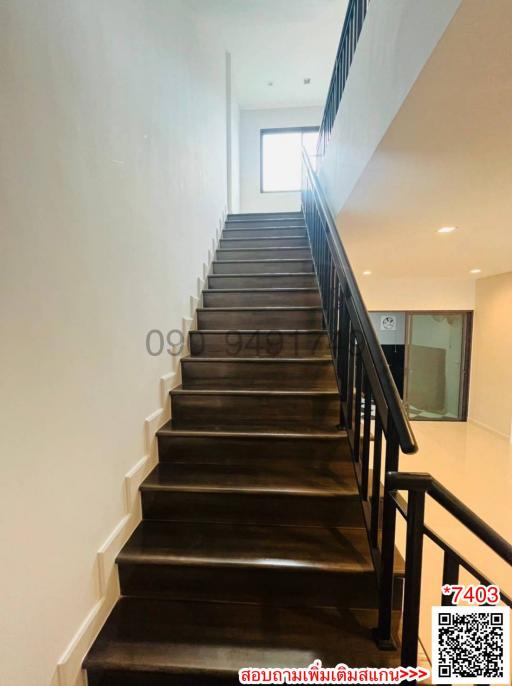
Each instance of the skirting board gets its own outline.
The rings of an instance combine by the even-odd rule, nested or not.
[[[126,513],[97,552],[97,563],[98,585],[100,597],[80,626],[72,640],[57,663],[58,686],[87,686],[87,677],[81,666],[85,656],[120,596],[119,582],[115,561],[120,551],[141,520],[141,510],[139,494],[139,488],[142,482],[157,463],[157,449],[156,432],[171,417],[169,391],[180,384],[180,359],[188,353],[188,345],[184,345],[180,354],[172,357],[174,369],[160,378],[160,392],[162,406],[144,420],[145,454],[129,471],[124,477],[125,505]],[[225,209],[214,239],[212,239],[212,249],[208,251],[208,263],[203,263],[203,276],[197,280],[197,294],[190,297],[190,313],[182,319],[183,340],[188,342],[188,333],[195,321],[197,307],[201,300],[201,294],[208,276],[215,251],[227,213]]]
[[[490,426],[471,417],[469,417],[468,422],[488,431],[489,431],[498,436],[507,440],[512,443],[512,431],[510,435],[499,431],[493,427]]]
[[[90,646],[99,632],[119,597],[119,584],[115,561],[120,551],[141,520],[141,511],[139,493],[139,486],[157,463],[156,432],[167,419],[168,413],[165,408],[161,408],[149,416],[144,423],[146,453],[129,471],[124,477],[125,507],[126,513],[97,552],[97,560],[96,565],[100,598],[83,622],[66,650],[59,660],[57,667],[59,686],[82,686],[86,684],[85,675],[81,669],[82,662]],[[177,375],[173,373],[163,376],[160,381],[161,389],[170,389],[177,385]]]

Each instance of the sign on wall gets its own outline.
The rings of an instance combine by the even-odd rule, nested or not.
[[[387,314],[385,315],[381,315],[380,320],[380,331],[397,331],[397,319],[396,315],[392,314]]]

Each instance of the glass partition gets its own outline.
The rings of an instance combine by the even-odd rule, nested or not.
[[[408,319],[406,346],[405,399],[411,419],[424,420],[459,420],[465,418],[465,378],[467,313],[410,313]]]

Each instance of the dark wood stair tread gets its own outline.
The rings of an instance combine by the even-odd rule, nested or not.
[[[251,334],[264,334],[271,333],[287,335],[296,334],[305,334],[313,336],[324,335],[327,333],[325,329],[274,329],[238,329],[235,333]],[[188,332],[191,334],[198,334],[211,335],[215,334],[222,335],[233,333],[233,329],[210,329],[206,330],[200,329],[192,329]],[[240,309],[269,309],[267,308],[237,308]],[[284,308],[277,308],[280,309],[291,309],[286,307]],[[208,308],[209,310],[216,308]],[[223,310],[227,308],[219,308]],[[333,358],[329,355],[329,359]]]
[[[326,397],[339,398],[338,392],[334,390],[325,390],[321,389],[309,390],[292,390],[270,389],[263,390],[259,389],[254,390],[250,389],[183,389],[181,385],[171,390],[171,395],[189,395],[204,396],[208,395],[239,396],[258,396],[263,397],[267,396],[276,397],[294,396],[305,397]]]
[[[277,464],[269,464],[262,468],[260,464],[235,465],[213,464],[201,465],[199,470],[197,465],[165,463],[159,464],[143,482],[141,489],[149,491],[235,493],[298,495],[322,497],[334,497],[357,494],[357,490],[352,465],[347,462],[340,462],[335,465],[317,465],[313,467],[303,463]]]
[[[277,236],[267,236],[264,234],[255,238],[254,237],[240,238],[230,238],[225,236],[226,232],[225,230],[221,236],[221,240],[235,240],[246,241],[249,245],[251,241],[267,240],[272,240],[279,239],[277,240],[290,239],[302,239],[305,237],[299,234],[295,234],[292,232],[287,232],[282,235]],[[287,227],[292,229],[295,227]],[[228,234],[230,229],[227,229]]]
[[[263,272],[259,273],[257,272],[252,273],[249,275],[245,273],[237,273],[221,275],[217,274],[209,274],[207,278],[224,278],[224,279],[245,277],[249,276],[253,277],[266,276],[270,276],[274,278],[293,276],[293,277],[308,276],[314,276],[316,272],[312,271],[307,272],[277,272],[273,273]],[[261,262],[261,260],[256,260],[256,262]],[[300,262],[303,260],[297,260]],[[238,260],[235,262],[239,262]]]
[[[137,528],[117,558],[118,563],[141,564],[160,564],[242,566],[265,568],[289,568],[293,570],[317,570],[336,573],[373,573],[373,568],[368,547],[366,531],[363,527],[359,528],[284,526],[241,524],[226,524],[143,521]]]
[[[230,307],[211,307],[207,308],[201,307],[197,308],[198,311],[210,313],[215,312],[221,312],[228,311],[226,312],[241,311],[290,311],[288,310],[297,311],[316,311],[321,312],[322,308],[318,306],[306,306],[287,305],[283,306],[252,306]],[[252,290],[251,288],[246,290]]]
[[[307,425],[298,430],[296,426],[285,427],[261,426],[257,428],[252,425],[235,425],[230,429],[213,424],[207,424],[199,425],[193,428],[176,428],[171,420],[158,430],[157,436],[183,436],[226,437],[271,438],[277,438],[310,439],[332,441],[346,440],[347,436],[346,431],[334,429],[330,430]]]
[[[232,683],[238,683],[238,670],[244,667],[306,667],[318,657],[327,667],[343,662],[352,666],[396,666],[400,658],[395,651],[378,651],[370,632],[376,623],[376,613],[372,610],[356,610],[321,608],[271,607],[260,605],[172,601],[132,598],[121,598],[88,655],[84,665],[87,670],[118,670],[185,675],[193,673],[199,676],[218,675],[233,679]]]
[[[273,258],[267,258],[245,259],[222,260],[222,261],[217,260],[213,260],[213,264],[219,264],[219,263],[223,265],[227,263],[239,264],[250,263],[273,263],[277,262],[290,263],[302,263],[306,261],[312,263],[312,258],[293,258],[277,257]],[[256,272],[259,274],[264,274],[267,272]],[[299,250],[302,248],[298,248]]]
[[[202,292],[215,294],[226,293],[249,293],[254,292],[259,293],[278,292],[276,293],[285,292],[291,292],[306,293],[313,292],[318,293],[319,291],[317,287],[287,287],[267,288],[249,287],[251,288],[215,289],[206,289]]]
[[[227,357],[204,357],[188,356],[182,359],[187,364],[192,362],[200,364],[205,363],[221,363],[225,362],[234,363],[245,363],[258,365],[274,364],[279,365],[280,363],[313,364],[324,365],[332,360],[330,356],[324,355],[325,356],[307,357],[241,357],[235,356]],[[257,367],[255,371],[257,374]]]

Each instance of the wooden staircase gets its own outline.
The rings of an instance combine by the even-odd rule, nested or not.
[[[377,650],[370,632],[376,621],[376,582],[346,435],[340,428],[340,403],[305,224],[301,213],[270,215],[230,215],[227,221],[197,316],[197,329],[190,333],[190,356],[182,360],[182,386],[171,392],[172,420],[158,432],[159,464],[141,486],[143,519],[117,559],[122,596],[85,660],[89,686],[238,684],[238,669],[248,666],[308,666],[317,657],[327,665],[398,665],[397,652]]]

